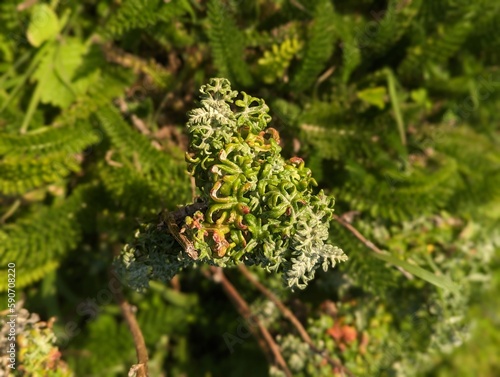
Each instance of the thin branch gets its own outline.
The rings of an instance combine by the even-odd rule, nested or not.
[[[14,202],[9,208],[5,214],[0,218],[0,223],[5,223],[7,219],[13,215],[21,205],[21,200],[18,199],[14,201]]]
[[[298,0],[291,0],[290,3],[297,8],[304,12],[309,13],[310,13],[307,8],[302,5]]]
[[[114,296],[120,307],[122,314],[128,325],[135,345],[138,362],[132,368],[138,377],[148,377],[148,356],[147,349],[144,338],[130,304],[126,300],[123,294],[120,290],[113,290]]]
[[[16,11],[23,11],[34,5],[39,1],[37,0],[25,0],[25,1],[17,5],[16,9],[18,10]]]
[[[234,298],[228,294],[228,296],[232,301],[238,312],[247,322],[249,325],[249,329],[254,337],[257,341],[265,356],[269,363],[272,363],[273,361],[270,355],[271,351],[268,346],[268,345],[257,330],[254,323],[251,319],[251,313],[249,312],[248,305],[247,306],[243,300],[243,303],[236,299],[232,299]],[[201,269],[201,273],[208,279],[214,281],[218,283],[220,282],[217,278],[205,269]]]
[[[114,153],[115,152],[111,149],[107,151],[105,155],[105,160],[107,164],[111,166],[120,168],[123,167],[123,164],[119,162],[112,160],[112,156]]]
[[[334,220],[335,220],[344,227],[348,230],[361,242],[375,253],[385,255],[385,253],[380,249],[372,242],[364,237],[356,228],[342,218],[336,215],[333,215]],[[401,267],[395,266],[404,276],[410,280],[414,279],[413,275]]]
[[[333,367],[345,373],[352,377],[352,373],[338,361],[334,360],[327,354],[326,350],[319,349],[313,342],[307,331],[302,324],[290,309],[281,302],[278,297],[273,294],[273,293],[257,280],[243,264],[239,264],[239,269],[246,279],[271,301],[275,304],[285,318],[289,320],[297,330],[304,342],[308,344],[311,350],[325,358],[328,363]]]
[[[133,124],[138,130],[141,133],[147,136],[151,136],[151,131],[142,119],[141,119],[136,115],[130,112],[129,106],[127,102],[126,102],[124,98],[117,98],[116,102],[121,113],[125,116],[130,118]]]
[[[264,338],[265,341],[264,346],[260,340],[259,344],[266,355],[269,355],[269,351],[273,354],[275,362],[287,377],[292,377],[292,374],[287,365],[281,353],[280,349],[267,329],[254,315],[253,317],[249,306],[229,280],[227,278],[220,267],[211,266],[210,269],[212,273],[212,279],[216,282],[221,284],[224,291],[233,303],[240,314],[248,323],[253,324],[260,330],[257,332],[254,326],[250,326],[250,329],[254,335],[258,340]]]

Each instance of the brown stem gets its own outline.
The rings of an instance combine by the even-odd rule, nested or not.
[[[18,10],[16,11],[23,11],[34,5],[39,1],[37,0],[25,0],[25,1],[17,5],[16,9]]]
[[[0,223],[5,223],[7,219],[13,215],[21,205],[21,200],[18,199],[13,202],[13,203],[10,207],[5,214],[0,217]]]
[[[255,322],[251,320],[251,313],[248,307],[244,301],[242,302],[239,300],[240,296],[227,294],[230,299],[240,315],[246,320],[249,325],[249,329],[254,337],[257,341],[265,356],[269,363],[273,362],[271,356],[270,358],[271,351],[268,346],[268,345],[262,337],[259,332],[255,325]],[[218,283],[220,282],[215,276],[204,269],[202,269],[201,272],[207,279],[214,281]]]
[[[210,269],[212,273],[212,279],[216,282],[221,284],[224,291],[233,303],[241,316],[249,323],[255,325],[259,331],[254,326],[250,326],[250,329],[258,341],[267,358],[270,350],[274,357],[274,361],[287,377],[292,377],[292,374],[287,365],[281,353],[280,349],[267,329],[258,319],[255,315],[253,317],[249,306],[229,280],[227,278],[220,267],[211,266]],[[265,342],[261,342],[263,338]]]
[[[205,202],[196,202],[195,203],[179,208],[175,211],[171,212],[164,210],[160,215],[160,222],[161,226],[166,226],[169,232],[183,248],[190,258],[197,260],[199,256],[199,252],[196,249],[191,241],[185,236],[181,230],[181,228],[187,216],[193,216],[196,211],[205,210],[207,205]]]
[[[289,308],[284,305],[273,293],[257,280],[243,264],[239,264],[239,268],[244,277],[258,289],[263,294],[271,301],[275,304],[285,318],[289,320],[297,330],[304,342],[308,344],[311,349],[325,358],[328,363],[333,367],[344,372],[352,377],[352,373],[339,362],[331,358],[326,352],[326,350],[319,349],[313,342],[303,325]]]
[[[377,247],[374,243],[367,239],[353,226],[342,218],[336,215],[333,215],[334,220],[335,220],[344,227],[348,230],[361,242],[367,247],[376,253],[384,255],[385,253]],[[413,280],[413,275],[401,267],[395,266],[404,276],[410,280]]]
[[[144,338],[136,318],[133,312],[131,305],[129,304],[120,290],[113,290],[114,296],[120,307],[123,316],[128,324],[130,332],[131,332],[135,346],[138,362],[134,367],[138,377],[148,377],[148,356],[147,349]]]

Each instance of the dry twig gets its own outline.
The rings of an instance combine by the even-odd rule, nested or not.
[[[16,11],[23,11],[29,8],[34,5],[39,1],[37,0],[25,0],[25,1],[17,5],[16,9],[18,10]]]
[[[138,377],[148,377],[148,354],[143,335],[134,314],[131,306],[125,298],[123,294],[120,290],[113,290],[114,296],[120,307],[122,314],[128,325],[134,341],[138,362],[132,368]]]
[[[374,252],[378,254],[385,255],[385,253],[377,247],[374,243],[367,239],[353,226],[342,218],[336,215],[333,215],[334,220],[335,220],[344,227],[352,233],[357,239]],[[410,280],[413,280],[413,275],[401,267],[395,266],[404,276]]]
[[[308,344],[311,349],[316,353],[324,357],[327,362],[333,367],[345,373],[350,376],[353,374],[345,368],[340,362],[333,359],[326,353],[326,350],[319,349],[313,342],[303,325],[289,308],[285,305],[268,289],[256,279],[244,265],[240,264],[239,268],[245,278],[267,297],[271,301],[276,305],[285,318],[289,320],[297,330],[304,342]]]
[[[269,351],[274,357],[274,363],[284,372],[287,377],[292,377],[292,374],[287,365],[281,353],[280,349],[267,329],[251,312],[250,307],[227,278],[220,267],[211,266],[210,270],[212,273],[211,279],[216,282],[221,284],[224,291],[233,303],[239,313],[250,325],[250,330],[256,338],[265,354],[269,359]]]

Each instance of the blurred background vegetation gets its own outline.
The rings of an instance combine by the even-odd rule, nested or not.
[[[136,361],[134,344],[111,293],[109,271],[112,260],[142,223],[156,222],[158,212],[191,202],[191,187],[184,160],[186,112],[195,106],[198,88],[212,76],[227,77],[234,88],[264,99],[271,108],[272,126],[280,131],[284,156],[304,158],[322,188],[336,197],[336,212],[393,257],[421,267],[460,285],[458,292],[444,290],[419,279],[409,279],[392,266],[373,257],[371,251],[337,223],[332,223],[330,238],[350,256],[349,261],[328,273],[320,273],[305,291],[292,292],[283,288],[279,277],[256,270],[251,271],[289,307],[306,326],[315,343],[326,349],[356,376],[500,376],[500,298],[500,263],[500,111],[500,3],[496,0],[360,0],[348,1],[312,0],[82,0],[22,1],[6,0],[0,3],[0,210],[1,310],[7,302],[7,263],[16,263],[19,310],[18,367],[15,376],[124,376]],[[149,348],[151,376],[254,376],[281,375],[268,365],[254,338],[238,336],[241,319],[218,285],[206,279],[198,269],[183,272],[168,285],[153,283],[149,292],[139,293],[124,289],[126,297],[137,308],[136,315]],[[295,376],[341,375],[307,347],[277,309],[237,272],[230,270],[226,274],[279,342],[285,358]],[[239,341],[227,345],[228,333]]]

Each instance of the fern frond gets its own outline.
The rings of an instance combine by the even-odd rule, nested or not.
[[[450,8],[450,0],[446,0],[442,1],[435,2],[429,1],[423,1],[421,11],[419,17],[423,22],[423,23],[427,28],[432,25],[435,25],[443,20],[443,16],[445,16]]]
[[[418,14],[422,1],[423,0],[415,0],[406,2],[402,2],[398,0],[390,0],[388,6],[387,10],[383,18],[379,21],[378,26],[372,38],[371,37],[367,46],[370,50],[370,55],[373,54],[379,56],[387,52],[407,31],[416,15]]]
[[[352,126],[344,126],[338,125],[334,128],[331,129],[312,124],[303,123],[300,127],[302,132],[302,140],[314,146],[318,155],[325,159],[338,160],[349,153],[349,143],[358,136]]]
[[[499,58],[500,42],[500,36],[497,30],[500,23],[500,5],[496,2],[487,2],[479,9],[478,15],[474,21],[474,28],[471,34],[468,42],[468,46],[483,58],[482,61],[494,60],[497,64],[500,60]],[[487,57],[490,59],[485,59],[482,57]]]
[[[444,209],[448,201],[452,196],[458,184],[458,166],[454,159],[442,155],[437,159],[428,162],[429,166],[425,168],[415,166],[407,172],[399,171],[395,166],[383,168],[379,167],[380,171],[380,176],[371,173],[358,164],[352,162],[348,163],[349,182],[339,189],[338,199],[349,203],[350,208],[361,211],[369,211],[371,216],[396,221],[400,221],[412,218],[416,214],[423,215]]]
[[[65,153],[54,153],[56,154],[45,155],[35,158],[32,157],[19,159],[17,158],[5,158],[0,161],[0,192],[7,194],[20,194],[37,187],[50,183],[59,181],[72,172],[76,172],[80,169],[80,165],[76,160],[73,155]]]
[[[5,265],[10,262],[15,262],[17,270],[21,271],[26,282],[33,282],[41,278],[50,271],[54,263],[59,263],[67,252],[75,247],[79,241],[81,236],[80,226],[77,215],[86,205],[85,196],[86,186],[81,186],[75,191],[62,203],[44,207],[10,224],[5,225],[0,232],[0,264]]]
[[[24,21],[25,23],[26,16],[17,10],[18,2],[11,0],[1,1],[0,8],[0,60],[2,63],[0,66],[0,72],[13,68],[12,63],[15,59],[15,55],[21,50],[20,45],[26,42]]]
[[[464,19],[449,25],[441,25],[436,33],[427,39],[423,44],[414,46],[409,48],[407,55],[398,68],[399,74],[406,78],[412,79],[420,77],[435,65],[442,65],[447,63],[448,59],[454,56],[459,50],[466,40],[473,29],[473,25],[468,19]]]
[[[238,28],[232,16],[220,0],[211,0],[208,4],[208,12],[207,14],[210,26],[207,32],[212,50],[214,62],[218,72],[219,76],[228,78],[232,82],[238,83],[245,87],[251,86],[253,80],[247,64],[243,59],[244,55],[245,40],[243,34]]]
[[[70,154],[76,153],[80,152],[90,145],[94,144],[100,140],[100,136],[97,130],[91,126],[89,122],[78,122],[78,124],[73,126],[56,127],[48,127],[26,134],[21,135],[3,134],[0,139],[0,155],[17,156],[22,156],[27,154],[34,155],[47,154],[56,152]]]
[[[365,158],[373,158],[380,145],[376,142],[378,130],[385,128],[387,123],[380,125],[376,124],[378,120],[373,116],[368,123],[360,122],[359,118],[355,120],[349,118],[342,110],[343,106],[354,106],[350,103],[340,103],[336,101],[312,101],[302,113],[299,119],[299,126],[301,138],[313,147],[313,150],[316,155],[326,159],[335,160],[364,157]],[[347,91],[342,91],[332,97],[339,97],[349,102],[348,97],[352,95]],[[355,144],[356,148],[350,147]]]
[[[78,98],[77,102],[67,109],[58,117],[57,122],[64,124],[74,124],[83,119],[86,121],[93,118],[94,114],[98,112],[101,108],[108,106],[111,100],[121,95],[127,86],[132,84],[134,77],[129,71],[122,68],[106,63],[102,67],[98,65],[92,65],[95,69],[99,69],[100,73],[99,78],[93,86],[89,88],[88,92]]]
[[[105,188],[110,194],[111,202],[119,209],[125,211],[130,216],[137,216],[156,215],[159,208],[174,208],[173,204],[189,197],[189,185],[185,176],[186,181],[184,185],[180,184],[175,189],[169,186],[173,178],[168,172],[158,169],[145,173],[136,171],[131,167],[124,166],[122,167],[104,167],[100,169],[100,176]],[[171,188],[166,191],[166,186]]]
[[[161,152],[154,148],[149,140],[145,137],[132,129],[130,125],[124,121],[118,110],[109,105],[98,110],[95,115],[103,129],[109,136],[113,144],[123,155],[136,158],[141,168],[147,171],[152,169],[156,166],[160,166],[165,169],[172,168],[174,164],[172,159],[166,154]]]
[[[166,4],[160,0],[125,0],[120,5],[116,11],[109,18],[104,28],[104,33],[111,37],[118,37],[131,30],[136,29],[145,29],[154,25],[161,19],[165,17],[168,13],[161,9],[168,6],[168,11],[173,12],[172,16],[179,14],[179,7],[175,5],[180,1],[172,1]]]
[[[455,194],[455,203],[467,207],[467,210],[473,212],[478,207],[487,203],[493,203],[500,200],[500,154],[494,144],[483,135],[477,133],[469,127],[461,127],[461,128],[449,131],[442,139],[437,147],[441,151],[454,158],[457,162],[458,169],[460,173],[461,184],[459,189]]]
[[[336,15],[335,22],[335,27],[341,41],[342,53],[342,57],[341,78],[342,82],[347,83],[352,73],[362,62],[362,56],[359,36],[355,35],[357,30],[365,25],[362,19],[348,15]]]
[[[169,155],[154,148],[149,140],[144,136],[133,130],[130,125],[125,122],[116,109],[110,106],[102,107],[95,115],[119,152],[119,156],[125,157],[123,168],[102,169],[102,178],[108,190],[112,192],[118,203],[126,204],[135,213],[140,212],[146,208],[152,210],[160,204],[164,205],[177,198],[176,203],[180,202],[188,196],[189,181],[185,170],[183,156],[178,151],[174,151]],[[172,187],[171,182],[178,182]],[[169,186],[169,190],[164,189]]]
[[[126,0],[121,3],[116,12],[113,13],[106,24],[105,31],[110,35],[115,36],[119,36],[132,29],[143,29],[154,24],[158,21],[158,9],[162,1],[158,0]]]
[[[338,37],[332,24],[332,21],[335,17],[334,9],[330,0],[321,0],[315,8],[313,23],[309,32],[309,36],[306,42],[306,48],[304,58],[292,80],[291,85],[295,90],[302,91],[311,87],[314,83],[334,51],[334,43]]]
[[[14,37],[13,31],[20,31],[23,26],[23,21],[25,21],[26,15],[22,14],[17,9],[19,2],[15,0],[4,0],[0,5],[0,30],[7,35],[11,33],[10,37]],[[15,37],[18,38],[21,36],[17,35]]]
[[[60,264],[57,260],[51,260],[46,263],[40,266],[35,266],[26,273],[21,273],[16,276],[16,288],[21,289],[43,279],[47,275],[51,272],[58,268]],[[7,291],[7,285],[2,283],[0,285],[0,292]],[[7,270],[3,270],[2,273],[5,272],[5,276],[7,274]]]

